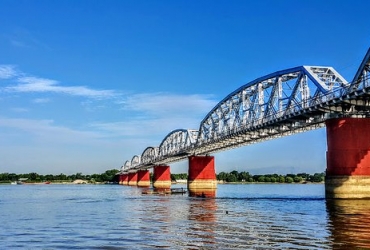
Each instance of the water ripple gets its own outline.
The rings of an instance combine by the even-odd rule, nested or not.
[[[328,201],[324,199],[322,185],[294,185],[294,191],[291,185],[220,185],[215,198],[208,199],[183,196],[143,196],[139,188],[123,186],[67,185],[50,185],[46,188],[36,186],[20,187],[0,186],[0,219],[2,226],[0,233],[0,244],[3,249],[150,249],[158,248],[163,249],[343,249],[370,248],[370,216],[368,212],[370,201]]]

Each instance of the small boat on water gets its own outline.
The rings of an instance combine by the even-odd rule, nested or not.
[[[14,185],[21,185],[24,183],[21,181],[13,181],[9,184]]]

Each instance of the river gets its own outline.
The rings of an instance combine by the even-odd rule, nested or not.
[[[370,248],[370,200],[325,200],[324,195],[324,184],[235,184],[219,185],[215,198],[198,198],[185,195],[143,195],[141,188],[117,185],[52,185],[0,185],[0,249],[152,249],[156,248],[175,249],[357,249]],[[180,184],[173,187],[185,187]]]

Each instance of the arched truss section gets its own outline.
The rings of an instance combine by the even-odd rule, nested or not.
[[[141,161],[141,157],[138,155],[136,155],[132,158],[131,163],[131,167],[129,168],[133,168],[139,165],[140,165]]]
[[[159,156],[160,158],[168,156],[172,156],[180,154],[184,152],[185,152],[185,150],[190,148],[194,146],[196,142],[198,135],[198,131],[196,130],[178,129],[171,132],[164,138],[159,147]]]
[[[144,165],[149,165],[155,161],[158,156],[159,148],[157,147],[147,147],[143,152],[141,156],[141,164]]]
[[[124,164],[121,169],[121,172],[124,172],[129,170],[131,166],[131,161],[127,160]]]
[[[123,168],[126,170],[131,167],[131,161],[127,160],[124,165]]]
[[[370,86],[370,48],[369,48],[360,66],[351,83],[351,85],[349,89],[348,90],[349,94],[351,92],[360,90],[365,89]]]
[[[245,130],[246,128],[253,127],[268,121],[272,121],[287,115],[309,107],[335,97],[341,95],[341,92],[335,90],[341,90],[349,84],[346,81],[336,70],[331,67],[305,66],[298,67],[276,72],[260,78],[242,86],[230,94],[217,104],[207,115],[202,121],[200,125],[199,134],[197,145],[216,140],[226,134],[232,133],[236,133],[240,130]]]

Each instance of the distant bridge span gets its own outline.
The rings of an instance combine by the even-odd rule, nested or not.
[[[318,128],[325,126],[325,121],[332,118],[352,117],[357,118],[370,118],[370,49],[369,49],[352,81],[348,83],[333,67],[313,66],[302,66],[279,71],[256,79],[242,86],[221,100],[206,116],[201,122],[198,130],[178,129],[171,132],[164,138],[159,146],[146,148],[141,155],[135,155],[131,160],[127,160],[120,171],[125,172],[151,168],[157,165],[167,164],[185,159],[192,155],[207,155],[212,153],[285,136]]]

